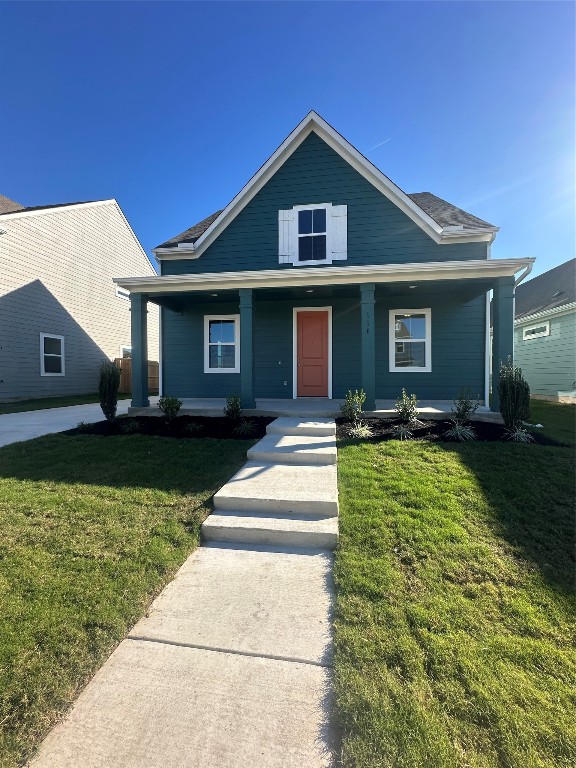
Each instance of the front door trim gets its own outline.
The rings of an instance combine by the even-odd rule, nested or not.
[[[293,399],[298,399],[297,388],[297,315],[299,311],[306,312],[322,311],[328,313],[328,399],[332,400],[332,306],[312,307],[299,306],[293,308]]]

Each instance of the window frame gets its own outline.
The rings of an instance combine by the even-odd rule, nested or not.
[[[115,296],[124,300],[130,301],[130,291],[117,285],[115,287]]]
[[[527,341],[551,335],[550,334],[550,321],[542,321],[542,322],[528,326],[524,326],[522,329],[522,340]],[[545,329],[544,331],[536,334],[527,335],[528,331],[538,328],[542,328],[543,326]]]
[[[428,373],[432,371],[432,355],[431,308],[411,308],[409,309],[393,309],[389,310],[389,372],[404,373]],[[425,316],[426,327],[425,338],[421,339],[402,339],[398,343],[408,344],[416,342],[425,344],[425,366],[396,366],[395,347],[396,340],[395,333],[396,316],[401,315],[418,314]]]
[[[313,204],[297,205],[293,206],[295,224],[294,228],[296,247],[296,256],[294,264],[301,265],[323,265],[332,263],[331,252],[332,245],[330,229],[331,227],[331,219],[330,210],[332,207],[332,203],[315,203]],[[326,240],[326,259],[301,260],[299,250],[300,237],[309,237],[314,234],[319,235],[325,234]],[[299,230],[299,212],[307,210],[316,210],[319,209],[324,209],[326,218],[326,228],[325,233],[315,233],[300,235]]]
[[[119,357],[122,359],[126,359],[128,358],[124,358],[124,350],[129,350],[130,352],[130,359],[132,355],[132,346],[127,344],[124,344],[119,347],[120,352],[119,353]]]
[[[40,375],[44,377],[61,377],[65,376],[65,337],[62,335],[47,333],[40,333]],[[44,338],[57,339],[60,341],[60,355],[53,354],[44,352]],[[45,369],[45,356],[52,357],[59,357],[61,361],[61,372],[47,372]]]
[[[223,314],[215,315],[211,314],[209,315],[204,315],[204,373],[235,374],[240,372],[240,314]],[[209,334],[210,322],[216,320],[234,320],[234,343],[226,343],[225,346],[235,346],[236,350],[235,359],[236,364],[234,368],[211,368],[209,364],[210,360],[209,351],[210,344],[209,339]]]

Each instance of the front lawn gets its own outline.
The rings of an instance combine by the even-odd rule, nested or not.
[[[232,440],[179,440],[138,435],[111,437],[53,435],[0,448],[0,726],[0,767],[11,768],[20,764],[65,709],[178,568],[198,543],[199,525],[210,510],[210,498],[245,461],[247,442]]]
[[[343,444],[339,447],[340,542],[335,571],[337,590],[336,635],[336,682],[339,714],[343,732],[343,765],[360,768],[567,768],[576,764],[576,654],[574,648],[574,449],[501,443],[440,444],[391,442]],[[549,411],[563,406],[536,403],[532,420],[544,422],[548,436],[567,442],[574,410]]]

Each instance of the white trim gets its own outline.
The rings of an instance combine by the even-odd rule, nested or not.
[[[527,341],[538,338],[544,337],[550,335],[550,321],[547,320],[530,326],[526,326],[522,328],[522,340]],[[538,333],[527,335],[529,331],[539,328],[543,328],[543,331]]]
[[[298,312],[307,311],[324,311],[328,313],[328,399],[332,400],[332,306],[314,307],[299,307],[293,307],[293,377],[293,399],[298,399],[297,390],[297,316]],[[302,396],[303,400],[309,399]]]
[[[162,321],[163,307],[160,306],[158,313],[158,338],[159,342],[158,346],[159,356],[159,392],[158,390],[159,397],[163,396],[163,346],[162,325]]]
[[[428,373],[432,371],[431,326],[431,308],[413,308],[411,309],[393,309],[389,310],[389,372],[404,373]],[[395,324],[397,315],[409,315],[411,314],[421,314],[425,315],[426,325],[426,336],[422,339],[407,340],[408,343],[414,342],[425,342],[425,366],[421,367],[395,366],[395,345],[396,341],[395,334]]]
[[[525,323],[530,323],[541,318],[543,318],[568,314],[576,310],[576,302],[572,302],[557,307],[533,313],[520,318],[515,319],[514,324],[517,325],[521,325]]]
[[[490,295],[490,291],[486,291],[485,326],[485,360],[484,383],[484,406],[489,407],[491,363],[491,343],[490,308],[491,299]]]
[[[18,218],[29,217],[52,214],[72,209],[81,209],[103,205],[115,204],[119,207],[115,199],[109,199],[107,200],[95,201],[75,204],[57,205],[36,210],[22,211],[17,211],[0,215],[0,221],[4,221]]]
[[[128,289],[121,287],[123,286],[116,285],[115,288],[115,293],[116,297],[129,301],[130,299],[130,292]]]
[[[240,372],[240,314],[211,314],[209,315],[204,315],[204,373],[215,374],[232,374]],[[209,363],[209,323],[214,320],[234,320],[234,332],[235,362],[236,364],[234,368],[210,368]],[[232,346],[232,343],[227,343],[226,346]]]
[[[152,250],[158,259],[169,258],[198,258],[250,201],[310,134],[314,132],[375,187],[381,192],[438,244],[481,241],[491,242],[499,228],[479,228],[465,232],[464,228],[442,227],[321,117],[312,110],[298,125],[206,230],[187,251],[194,252],[194,256],[183,256],[182,249],[175,248],[167,249],[159,248]]]
[[[40,375],[47,377],[61,377],[65,376],[65,341],[64,336],[60,335],[45,333],[40,333]],[[45,371],[45,363],[44,340],[45,338],[61,340],[60,355],[54,355],[48,354],[48,356],[59,357],[61,361],[61,372],[57,373]]]
[[[330,224],[330,219],[329,212],[332,207],[332,203],[320,203],[316,204],[296,205],[292,208],[295,214],[293,227],[294,226],[295,257],[292,262],[293,266],[306,266],[328,264],[332,264],[332,258],[330,236],[329,232]],[[326,239],[325,247],[326,249],[326,258],[313,260],[301,260],[299,248],[301,237],[312,237],[314,234],[306,235],[299,234],[299,211],[314,210],[320,209],[325,210],[325,229],[324,233],[316,233],[319,235],[324,235]]]
[[[318,267],[300,267],[296,270],[278,269],[204,273],[145,277],[117,278],[113,281],[135,293],[163,293],[246,288],[330,285],[343,284],[358,284],[366,282],[422,281],[457,279],[491,278],[513,276],[528,263],[533,263],[534,259],[516,259],[486,260],[475,260],[390,264],[326,266]]]

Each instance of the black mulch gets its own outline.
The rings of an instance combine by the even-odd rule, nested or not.
[[[267,417],[247,417],[236,421],[225,417],[187,416],[179,416],[170,422],[163,417],[121,417],[112,422],[102,421],[91,424],[82,424],[63,433],[69,435],[87,434],[103,436],[113,436],[131,434],[139,434],[162,437],[185,438],[250,439],[260,439],[266,434],[266,426],[275,419]]]
[[[458,442],[445,437],[445,433],[454,426],[451,420],[427,420],[421,419],[422,427],[411,428],[414,439],[436,442]],[[392,429],[401,422],[397,419],[362,418],[363,423],[369,425],[372,431],[372,437],[363,439],[376,442],[394,439],[399,439]],[[508,434],[504,425],[474,420],[471,420],[470,424],[474,430],[477,441],[504,441]],[[337,438],[341,440],[355,439],[350,435],[351,421],[339,417],[336,421],[337,427]],[[537,430],[529,430],[535,443],[542,445],[562,446],[563,444],[542,434]]]

